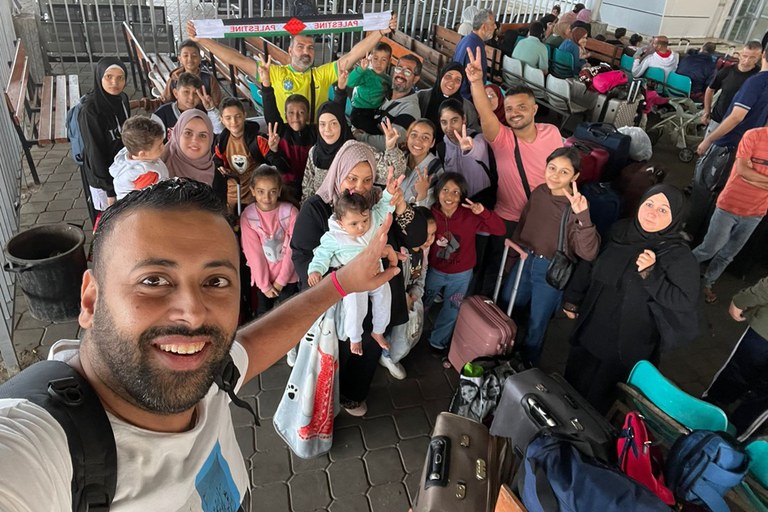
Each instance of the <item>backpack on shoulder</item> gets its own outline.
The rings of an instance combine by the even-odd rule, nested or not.
[[[87,97],[87,94],[80,97],[80,99],[68,110],[66,118],[66,125],[67,135],[70,141],[71,147],[70,154],[75,163],[79,166],[83,165],[84,161],[84,144],[78,120],[81,109]]]
[[[114,499],[117,482],[117,453],[114,435],[110,422],[98,396],[86,378],[65,362],[53,360],[43,360],[32,365],[0,385],[0,399],[9,398],[25,399],[43,408],[60,424],[66,435],[73,469],[72,486],[72,512],[108,512]],[[228,395],[234,404],[249,411],[254,418],[255,424],[259,425],[258,415],[250,405],[235,395],[234,390],[241,374],[229,355],[224,359],[214,375],[214,383]]]
[[[693,504],[706,506],[713,512],[728,512],[729,508],[723,497],[734,487],[742,482],[748,472],[749,458],[740,443],[728,433],[697,430],[690,434],[679,437],[675,442],[669,452],[665,474],[668,484],[678,498]]]

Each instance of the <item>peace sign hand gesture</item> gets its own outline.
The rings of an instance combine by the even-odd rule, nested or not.
[[[464,152],[469,152],[473,149],[474,145],[474,141],[472,137],[467,136],[467,129],[466,124],[463,124],[461,134],[456,130],[454,130],[454,134],[459,143],[460,148]]]
[[[414,190],[416,193],[416,201],[422,201],[427,197],[430,184],[431,180],[428,174],[428,170],[424,169],[422,173],[418,167],[413,171],[417,173],[417,178],[414,183]]]
[[[215,104],[211,96],[207,92],[204,85],[199,89],[197,90],[197,94],[206,110],[209,111],[215,108]]]
[[[567,189],[564,189],[566,197],[567,197],[570,203],[572,211],[576,214],[586,211],[588,207],[588,203],[586,198],[578,191],[577,185],[575,181],[571,183],[572,185],[572,194]]]
[[[462,206],[471,210],[473,214],[478,215],[482,213],[485,209],[481,203],[475,203],[468,199],[465,199],[465,203]]]
[[[280,137],[278,133],[278,123],[268,123],[268,143],[270,151],[277,152],[279,147]]]
[[[359,61],[359,64],[362,69],[367,69],[369,66],[369,58],[370,57],[366,56]]]
[[[465,69],[466,76],[470,83],[482,81],[483,77],[482,64],[481,64],[483,56],[482,57],[480,48],[478,47],[473,55],[471,48],[467,48],[468,59],[469,61]]]
[[[264,87],[271,87],[270,72],[270,67],[272,63],[271,56],[268,56],[266,62],[259,55],[256,58],[258,70],[258,74]]]
[[[397,147],[397,145],[399,138],[399,134],[397,130],[393,127],[390,118],[384,118],[380,125],[380,127],[385,137],[385,146],[387,150],[391,150]]]

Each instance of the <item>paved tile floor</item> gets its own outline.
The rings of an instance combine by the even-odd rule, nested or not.
[[[253,484],[251,500],[253,510],[284,511],[310,511],[399,512],[407,510],[416,490],[431,429],[436,415],[447,408],[457,380],[455,372],[443,369],[438,361],[429,355],[424,342],[403,362],[409,376],[403,381],[393,380],[383,368],[378,368],[368,400],[369,412],[365,418],[353,418],[343,413],[336,419],[333,449],[329,454],[312,460],[302,460],[292,454],[275,432],[271,420],[291,369],[282,360],[245,387],[240,393],[243,398],[259,405],[261,427],[255,427],[246,412],[233,408],[237,434]],[[743,328],[727,316],[727,297],[741,287],[760,278],[765,269],[753,269],[746,282],[729,275],[725,275],[717,287],[723,298],[717,305],[706,306],[705,313],[709,329],[695,343],[683,350],[665,355],[661,369],[684,389],[695,394],[700,393],[731,350]],[[21,229],[44,223],[68,221],[82,226],[90,238],[91,226],[84,205],[79,174],[68,154],[69,145],[58,145],[52,148],[34,150],[43,186],[24,189],[21,210]],[[14,342],[22,363],[28,363],[46,355],[51,344],[58,339],[78,337],[79,331],[76,322],[52,324],[31,318],[21,294],[17,291]],[[562,370],[566,357],[570,323],[559,315],[550,325],[542,365],[547,370]],[[682,186],[690,179],[693,165],[678,162],[674,148],[657,148],[657,158],[671,168],[670,182]]]

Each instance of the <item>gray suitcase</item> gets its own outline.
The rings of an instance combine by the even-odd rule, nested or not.
[[[616,432],[609,422],[558,374],[549,375],[537,368],[533,368],[511,375],[506,379],[500,402],[495,412],[494,420],[490,430],[491,435],[508,438],[516,456],[523,457],[528,444],[540,431],[545,430],[570,435],[587,441],[597,458],[610,462],[615,461]]]
[[[636,80],[631,83],[627,99],[622,100],[609,97],[609,94],[599,94],[596,102],[591,112],[591,121],[596,122],[603,122],[612,124],[617,128],[625,126],[634,126],[636,117],[640,103],[643,98],[640,94],[641,81]]]

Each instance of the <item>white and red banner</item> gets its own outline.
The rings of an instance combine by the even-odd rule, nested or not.
[[[227,38],[263,36],[311,35],[333,33],[370,31],[388,28],[391,16],[391,10],[386,12],[344,15],[322,15],[298,18],[294,17],[253,18],[245,19],[217,19],[193,20],[198,38]]]

